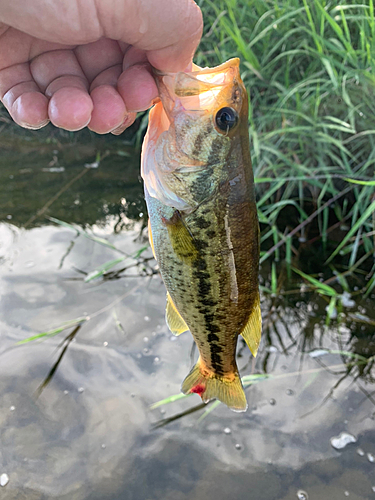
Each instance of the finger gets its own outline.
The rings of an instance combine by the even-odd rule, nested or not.
[[[48,111],[48,99],[34,88],[35,84],[31,83],[32,84],[21,84],[9,91],[3,101],[14,121],[22,127],[36,130],[42,128],[49,122]],[[17,93],[21,94],[16,98]],[[8,103],[13,100],[12,104]]]
[[[88,80],[92,82],[90,86],[90,95],[94,106],[88,127],[95,132],[101,134],[107,133],[122,127],[126,128],[128,122],[129,123],[128,115],[124,101],[116,89],[118,79],[122,71],[123,53],[119,45],[116,41],[107,39],[101,39],[99,41],[79,47],[75,51],[77,59],[82,69]]]
[[[64,76],[71,76],[80,78],[83,83],[84,81],[88,89],[88,82],[78,62],[73,50],[55,50],[44,52],[33,59],[30,63],[30,71],[35,81],[43,92],[55,80]]]
[[[98,39],[103,35],[97,15],[96,4],[96,0],[74,1],[57,1],[35,0],[27,2],[23,0],[0,0],[1,21],[6,25],[11,26],[34,37],[53,42],[64,44],[84,44]],[[112,12],[115,13],[115,5]]]
[[[112,67],[118,66],[121,67],[123,60],[123,53],[117,41],[106,38],[102,38],[96,42],[95,42],[79,46],[74,51],[78,62],[84,73],[87,79],[90,83],[100,74]]]
[[[140,2],[135,2],[131,0],[119,0],[116,4],[116,16],[108,16],[108,0],[96,0],[98,16],[105,36],[126,42],[148,52],[148,59],[151,64],[161,70],[173,72],[182,71],[191,61],[202,34],[203,24],[201,11],[193,0],[181,0],[177,1],[163,0]]]
[[[0,86],[0,99],[8,110],[14,121],[20,125],[27,128],[36,129],[41,128],[49,122],[47,109],[48,107],[48,100],[42,93],[32,78],[28,64],[18,64],[7,68],[1,71]]]
[[[93,102],[87,92],[79,88],[71,86],[63,86],[55,92],[50,100],[48,108],[48,112],[51,122],[56,126],[71,131],[77,131],[87,126],[91,119],[91,115],[93,108]]]
[[[85,2],[72,2],[68,9],[65,2],[47,2],[43,0],[35,0],[30,3],[23,0],[0,1],[2,22],[35,37],[52,42],[79,45],[91,42],[105,37],[121,41],[151,52],[149,60],[157,68],[166,71],[181,71],[188,65],[200,39],[203,25],[201,11],[193,0],[150,0],[139,2],[132,0],[85,0]],[[24,12],[21,17],[18,12]]]
[[[152,105],[153,100],[157,97],[158,93],[154,78],[153,77],[149,65],[134,65],[127,69],[120,77],[118,83],[118,90],[123,99],[128,110],[134,112],[144,111]]]
[[[129,46],[124,53],[122,67],[123,71],[134,65],[144,63],[148,63],[148,61],[147,54],[145,50],[142,50],[133,46]]]
[[[122,125],[128,114],[123,100],[117,91],[110,85],[102,85],[95,88],[91,93],[91,97],[93,104],[93,109],[88,127],[96,133],[102,134],[110,132],[118,128]]]
[[[0,52],[0,71],[7,68],[20,64],[27,63],[41,54],[47,52],[55,51],[63,49],[71,49],[75,46],[64,46],[56,43],[46,42],[30,36],[13,28],[9,28],[1,35],[0,40],[2,49]]]
[[[90,86],[90,93],[97,87],[103,85],[110,85],[115,88],[117,87],[117,83],[120,76],[122,72],[122,65],[117,65],[109,68],[99,74],[92,82]]]
[[[131,112],[129,113],[128,113],[123,122],[119,127],[112,131],[110,132],[114,135],[120,135],[124,130],[132,125],[136,119],[137,113],[133,113]]]
[[[30,128],[39,128],[49,122],[48,111],[48,100],[35,81],[30,69],[29,59],[37,56],[46,51],[56,51],[65,47],[35,39],[26,34],[11,28],[5,31],[1,37],[1,45],[5,50],[0,51],[0,97],[4,102],[14,120],[22,126]]]
[[[134,47],[130,47],[126,52],[124,57],[123,66],[124,71],[118,79],[118,90],[124,101],[128,110],[134,112],[142,111],[147,109],[152,105],[152,101],[157,97],[158,93],[157,87],[151,72],[151,67],[147,59],[147,55],[145,51],[138,49]]]
[[[38,85],[50,99],[48,108],[48,112],[51,122],[56,126],[67,130],[74,131],[84,128],[91,121],[91,113],[93,109],[93,103],[88,93],[89,84],[72,50],[54,50],[38,55],[30,64],[31,74]]]

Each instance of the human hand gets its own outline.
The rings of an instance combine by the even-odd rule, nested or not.
[[[159,93],[151,72],[151,65],[160,70],[173,72],[185,70],[189,65],[202,33],[202,17],[199,7],[191,0],[73,0],[0,0],[0,97],[15,122],[24,127],[34,129],[42,128],[50,121],[56,126],[73,131],[86,127],[98,133],[120,133],[134,122],[137,111],[147,110]]]

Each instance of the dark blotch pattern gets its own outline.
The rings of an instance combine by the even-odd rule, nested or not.
[[[209,244],[202,240],[195,240],[194,243],[199,252],[199,257],[195,260],[194,265],[195,269],[193,273],[194,278],[197,280],[199,311],[204,317],[207,334],[207,340],[210,347],[210,359],[212,368],[218,376],[224,376],[223,361],[220,354],[223,350],[219,343],[219,337],[215,334],[220,332],[219,326],[214,323],[215,315],[208,309],[214,307],[218,304],[213,300],[210,297],[212,287],[210,281],[210,275],[207,271],[207,265],[205,259],[206,254],[205,251]],[[199,229],[205,229],[210,226],[210,222],[203,217],[198,217],[195,222]]]
[[[207,248],[209,244],[202,240],[195,240],[195,245],[198,251],[201,251]]]
[[[211,149],[209,155],[209,163],[212,165],[218,164],[221,161],[222,149],[223,148],[222,137],[218,137],[212,142]]]
[[[210,228],[211,223],[210,221],[202,217],[198,217],[197,219],[196,217],[195,223],[199,229],[207,229],[209,226]]]

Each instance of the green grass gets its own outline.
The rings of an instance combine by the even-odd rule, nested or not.
[[[361,265],[369,277],[364,286],[365,293],[375,286],[373,278],[375,213],[374,176],[375,148],[375,26],[373,1],[354,2],[314,0],[238,0],[200,1],[205,17],[205,32],[195,61],[200,65],[215,65],[234,56],[241,56],[242,75],[250,96],[249,129],[252,147],[251,152],[258,196],[258,206],[262,232],[262,262],[268,259],[285,261],[288,266],[300,256],[301,238],[304,246],[316,244],[321,252],[321,270],[329,271],[328,263],[334,259],[344,272],[350,270],[361,257],[368,255]]]
[[[240,56],[242,75],[250,97],[249,129],[261,227],[261,264],[273,260],[270,294],[280,293],[276,278],[281,264],[286,266],[289,279],[296,276],[291,270],[292,265],[307,274],[323,272],[325,280],[333,278],[332,263],[341,275],[345,274],[351,292],[353,279],[362,276],[361,293],[368,295],[375,290],[375,182],[374,177],[375,147],[375,27],[374,0],[335,1],[313,0],[200,0],[206,27],[195,60],[199,65],[215,65],[235,56]],[[306,266],[300,256],[308,247],[320,256],[313,270]],[[138,119],[139,130],[133,133],[133,140],[139,147],[146,124],[146,115]],[[77,135],[54,129],[46,139],[56,140],[58,134],[76,141]],[[0,110],[0,127],[12,127],[6,114]],[[24,131],[40,137],[47,133]]]

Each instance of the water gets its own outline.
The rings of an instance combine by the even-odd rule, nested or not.
[[[145,245],[142,188],[138,178],[139,160],[119,139],[82,144],[37,144],[33,133],[30,140],[0,139],[2,154],[0,160],[0,297],[0,456],[1,500],[44,500],[52,498],[75,500],[214,500],[240,498],[258,500],[294,500],[303,494],[311,500],[355,499],[366,500],[374,497],[375,411],[373,394],[375,387],[369,366],[347,375],[342,355],[329,353],[325,349],[347,350],[368,356],[375,353],[373,327],[360,318],[325,327],[325,300],[308,293],[262,298],[264,326],[262,345],[253,370],[271,375],[246,389],[250,410],[236,415],[221,404],[202,419],[204,409],[188,412],[201,403],[197,395],[151,410],[149,405],[179,392],[180,384],[190,368],[192,340],[189,332],[172,341],[164,321],[165,291],[148,249],[141,255],[140,264],[108,279],[84,280],[96,268],[123,255],[65,227],[50,223],[45,214],[83,227],[130,255]],[[62,344],[74,326],[44,341],[15,346],[16,342],[79,318],[87,318],[73,337]],[[242,375],[251,375],[253,362],[247,349],[240,340],[238,360]],[[357,442],[337,451],[329,441],[344,432],[356,437]],[[373,320],[371,303],[362,299],[349,312],[365,314]],[[95,161],[97,150],[110,152],[96,170],[83,167]],[[267,285],[269,269],[262,268],[263,283]],[[62,355],[61,361],[52,375],[50,371]],[[79,177],[63,192],[63,188],[74,178]],[[42,169],[65,167],[51,172]]]

